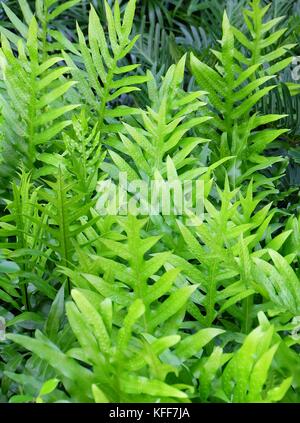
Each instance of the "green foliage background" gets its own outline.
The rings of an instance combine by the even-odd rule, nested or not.
[[[300,1],[172,0],[87,1],[23,0],[1,2],[0,94],[0,402],[300,402],[300,265],[299,165],[300,91],[295,75],[300,37]],[[129,180],[203,181],[204,187],[204,217],[201,222],[194,216],[127,216],[99,215],[96,209],[99,181],[118,181],[120,172],[126,172]],[[192,217],[196,225],[187,224]]]

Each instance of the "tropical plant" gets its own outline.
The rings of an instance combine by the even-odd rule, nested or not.
[[[298,1],[237,1],[111,0],[97,1],[9,0],[2,3],[1,20],[0,83],[0,402],[21,403],[118,403],[207,403],[300,402],[299,315],[300,311],[299,86],[293,79],[292,51],[297,53]],[[284,22],[282,14],[295,14]]]

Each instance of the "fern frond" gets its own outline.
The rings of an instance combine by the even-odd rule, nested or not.
[[[80,52],[83,59],[84,69],[80,63],[76,64],[76,56],[74,61],[69,54],[63,54],[67,64],[70,68],[74,78],[79,82],[78,87],[80,93],[92,110],[97,113],[98,127],[102,137],[103,133],[114,132],[119,128],[118,122],[115,118],[123,117],[140,112],[136,108],[118,105],[117,102],[120,96],[130,93],[138,89],[137,85],[147,81],[148,76],[130,75],[130,73],[136,69],[139,65],[122,65],[122,60],[132,49],[138,37],[137,35],[131,41],[129,37],[131,32],[135,6],[135,0],[130,0],[127,5],[123,16],[123,20],[121,20],[118,2],[115,2],[114,13],[106,1],[105,3],[106,17],[108,28],[108,41],[96,11],[91,7],[89,18],[88,44],[79,26],[77,28]]]
[[[48,362],[59,374],[68,391],[80,399],[94,395],[95,400],[100,399],[107,401],[148,401],[162,397],[167,400],[173,399],[189,401],[189,392],[193,392],[193,386],[167,383],[166,377],[171,373],[177,374],[187,361],[197,362],[197,354],[215,337],[222,334],[222,330],[215,328],[198,329],[193,335],[186,334],[181,329],[185,312],[185,304],[195,287],[187,284],[180,288],[175,289],[174,284],[179,274],[179,269],[159,272],[165,262],[166,252],[149,257],[149,252],[159,238],[140,237],[146,221],[130,216],[118,220],[126,235],[124,241],[114,241],[110,239],[102,239],[103,244],[110,249],[114,256],[126,262],[128,267],[116,261],[94,255],[90,256],[98,268],[97,274],[82,274],[79,268],[75,271],[65,270],[77,286],[72,292],[73,301],[66,304],[67,315],[72,329],[78,341],[63,357],[61,350],[49,342],[40,334],[34,339],[11,335],[8,336]],[[73,372],[79,364],[78,360],[87,364],[93,371],[87,375],[86,382],[89,386],[83,395],[76,386],[74,377],[67,383],[63,369]],[[133,293],[123,302],[124,283]],[[56,357],[61,359],[59,363],[51,359],[52,348],[56,349]],[[173,359],[171,364],[165,362],[162,358],[164,352]]]
[[[291,235],[291,231],[284,231],[277,237],[272,235],[269,241],[265,236],[268,230],[272,232],[270,223],[275,213],[270,210],[270,204],[255,212],[264,197],[253,195],[253,187],[252,182],[249,186],[245,197],[240,193],[240,200],[236,200],[237,190],[230,191],[228,180],[223,191],[217,188],[222,204],[216,205],[209,197],[205,201],[205,207],[207,218],[193,230],[185,226],[182,222],[178,221],[179,228],[186,243],[188,249],[179,251],[180,259],[174,255],[169,261],[176,266],[183,266],[182,272],[188,276],[194,283],[201,280],[201,289],[205,294],[201,301],[195,303],[202,306],[198,309],[193,305],[189,312],[202,323],[204,318],[201,312],[202,307],[206,309],[205,321],[208,326],[221,314],[229,308],[239,320],[244,318],[244,327],[247,332],[252,321],[250,316],[244,317],[243,310],[239,310],[235,304],[240,301],[247,302],[247,297],[251,297],[257,289],[257,284],[253,283],[257,277],[252,276],[253,263],[257,260],[267,257],[268,248],[281,251],[285,242]],[[196,271],[193,271],[185,260],[192,260],[197,262]],[[216,311],[215,306],[218,302],[220,308]],[[259,273],[259,265],[255,270]],[[247,315],[247,306],[244,311]]]
[[[26,0],[19,0],[19,6],[23,16],[23,21],[18,17],[8,5],[2,2],[2,6],[8,19],[11,23],[15,31],[17,31],[18,35],[9,29],[1,25],[0,28],[0,33],[4,35],[12,44],[14,49],[17,49],[20,35],[26,41],[29,32],[32,19],[35,14],[38,26],[37,34],[39,47],[38,47],[44,61],[47,58],[49,50],[53,47],[54,51],[56,46],[53,44],[48,44],[47,40],[50,36],[55,36],[58,31],[51,30],[51,26],[56,19],[62,14],[78,4],[80,0],[69,0],[65,2],[47,0],[41,1],[36,3],[36,14],[33,13],[30,3]],[[60,48],[56,48],[57,51]]]
[[[134,172],[139,174],[142,179],[145,173],[150,180],[157,171],[163,176],[167,175],[166,160],[168,154],[172,157],[177,169],[181,169],[193,161],[189,156],[198,145],[209,140],[195,136],[189,136],[190,133],[211,118],[201,114],[201,108],[206,104],[201,100],[204,93],[200,91],[187,93],[182,88],[186,56],[183,56],[177,65],[172,65],[164,77],[162,85],[157,87],[153,78],[149,85],[149,96],[152,102],[151,108],[143,113],[138,125],[134,126],[124,123],[125,134],[120,135],[122,142],[111,144],[134,160]],[[111,153],[112,159],[119,170],[128,168],[128,164],[125,165],[118,153]]]
[[[2,153],[5,164],[1,170],[1,176],[8,176],[16,169],[19,160],[23,161],[27,169],[31,170],[35,165],[38,153],[43,152],[50,145],[56,141],[57,135],[72,122],[64,118],[66,114],[77,107],[77,105],[64,105],[58,106],[62,97],[75,82],[65,80],[62,76],[70,70],[64,66],[53,68],[53,65],[61,60],[59,57],[48,59],[44,62],[40,59],[38,50],[37,25],[35,18],[32,19],[28,33],[26,47],[21,39],[18,44],[18,57],[15,57],[8,41],[2,34],[2,43],[1,54],[4,61],[4,81],[6,93],[1,94],[0,101],[3,116],[2,129],[4,136],[3,149]]]
[[[86,197],[86,193],[81,192],[77,187],[76,181],[72,178],[68,170],[58,166],[57,173],[55,182],[48,180],[45,181],[48,187],[40,190],[39,199],[43,202],[39,206],[48,217],[48,221],[44,228],[48,234],[48,239],[45,241],[48,248],[55,253],[54,260],[62,266],[70,267],[74,266],[75,262],[74,255],[75,251],[73,242],[79,234],[90,227],[99,219],[100,215],[91,218],[89,211],[96,200]],[[70,292],[70,284],[68,280],[68,287]]]
[[[215,128],[214,141],[212,145],[214,158],[218,158],[232,155],[237,157],[233,166],[230,171],[234,184],[237,177],[247,172],[254,165],[262,163],[261,154],[270,143],[287,131],[283,129],[273,130],[258,128],[262,125],[282,118],[285,115],[269,115],[261,116],[254,114],[253,110],[260,100],[270,92],[276,85],[265,84],[275,77],[272,73],[276,68],[269,67],[270,72],[260,74],[260,69],[264,63],[258,53],[253,54],[251,60],[245,59],[244,54],[235,48],[235,37],[242,38],[241,33],[234,30],[231,26],[225,11],[223,19],[223,26],[222,51],[214,52],[219,62],[214,70],[192,55],[191,60],[192,69],[197,81],[201,88],[207,91],[211,109],[212,122]],[[270,166],[275,158],[271,158],[265,161],[264,167]],[[261,20],[266,10],[259,10]],[[254,2],[252,6],[258,8],[258,2]],[[244,36],[243,40],[248,43],[248,39]],[[263,34],[263,29],[259,27],[259,31]],[[254,16],[253,10],[250,16]],[[282,49],[280,53],[284,54]]]
[[[38,189],[34,189],[30,180],[30,175],[22,171],[19,184],[15,183],[12,184],[13,199],[7,205],[8,213],[1,217],[0,222],[0,246],[6,253],[7,257],[14,259],[18,265],[20,269],[18,280],[18,285],[22,291],[22,301],[28,310],[30,307],[30,299],[27,291],[27,287],[29,283],[50,298],[55,297],[55,291],[52,286],[43,280],[48,255],[45,249],[43,225],[45,225],[47,219],[45,215],[38,212]]]
[[[245,339],[243,344],[226,366],[222,376],[222,384],[227,402],[270,402],[279,400],[279,398],[283,398],[291,383],[291,378],[286,378],[276,387],[269,389],[267,388],[268,384],[266,382],[270,371],[273,358],[280,344],[281,339],[278,337],[278,343],[274,343],[272,340],[274,336],[274,326],[269,323],[263,313],[259,313],[260,325],[249,334]]]
[[[246,50],[244,63],[249,67],[250,65],[261,64],[263,68],[258,71],[258,74],[274,75],[288,66],[293,60],[293,56],[282,58],[287,55],[289,50],[293,48],[296,44],[290,44],[278,45],[279,40],[286,32],[288,28],[282,28],[275,30],[276,26],[284,19],[284,16],[277,16],[276,18],[267,20],[264,19],[271,5],[271,3],[261,8],[261,0],[253,0],[250,4],[251,10],[244,9],[244,18],[249,32],[245,34],[236,28],[232,28],[235,37],[243,46]]]

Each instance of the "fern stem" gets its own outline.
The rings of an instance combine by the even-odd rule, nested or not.
[[[62,172],[60,166],[59,169],[59,177],[58,181],[59,187],[58,193],[59,197],[59,210],[60,218],[61,226],[60,224],[61,238],[61,239],[62,262],[63,266],[68,266],[69,262],[67,243],[67,236],[66,232],[67,224],[67,218],[65,213],[66,211],[64,208],[64,198],[63,191],[64,187],[62,185]],[[70,295],[71,291],[71,286],[69,277],[67,277],[67,286],[68,292]]]
[[[27,284],[24,284],[22,287],[22,302],[25,307],[26,311],[28,311],[30,310],[30,306],[29,297],[27,289]]]
[[[19,250],[27,247],[26,246],[23,230],[24,232],[24,224],[22,210],[21,195],[20,193],[20,197],[16,197],[15,203],[17,220],[16,219],[17,235],[17,245]],[[25,281],[24,283],[21,287],[22,295],[22,304],[26,307],[24,308],[28,311],[30,308],[29,298],[27,290],[27,284]],[[26,262],[20,264],[21,271],[26,270]]]
[[[113,78],[115,67],[116,67],[117,59],[114,59],[112,67],[109,70],[107,76],[106,83],[104,89],[100,108],[98,113],[99,115],[99,124],[100,136],[102,135],[101,133],[103,126],[105,109],[108,98],[111,83]]]
[[[217,290],[216,288],[216,284],[215,280],[217,263],[216,259],[211,266],[210,271],[209,286],[207,294],[207,308],[206,323],[208,327],[211,326],[212,323],[214,319],[214,309]]]
[[[120,45],[118,50],[114,55],[111,67],[109,69],[107,75],[103,92],[103,95],[101,101],[101,105],[98,113],[99,117],[99,123],[100,137],[102,136],[101,132],[103,127],[104,119],[105,108],[107,103],[111,85],[119,58],[118,55],[123,49],[123,45]]]
[[[42,23],[42,56],[43,62],[46,60],[47,56],[47,38],[48,20],[48,9],[45,5],[44,15]]]
[[[242,327],[242,331],[246,334],[248,334],[250,331],[252,326],[252,322],[251,311],[253,304],[253,295],[250,296],[249,296],[244,300],[243,307],[243,311],[244,317]]]

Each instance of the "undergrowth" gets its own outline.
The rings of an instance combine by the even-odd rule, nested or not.
[[[297,106],[281,107],[288,96],[297,104],[299,87],[290,81],[283,87],[280,76],[290,68],[297,45],[290,28],[285,28],[277,12],[290,10],[255,0],[231,3],[231,9],[219,1],[215,8],[201,7],[202,2],[192,2],[186,12],[181,1],[175,8],[163,2],[159,13],[144,2],[105,2],[100,6],[78,1],[20,1],[3,3],[4,22],[1,26],[0,139],[0,402],[300,402],[299,318],[300,314],[300,222],[297,183],[292,186],[286,180],[292,172],[286,155],[282,154],[291,135],[294,157],[297,162]],[[153,181],[172,184],[172,190],[188,180],[189,209],[179,214],[176,200],[169,199],[170,213],[153,212],[144,212],[150,196],[158,195]],[[210,30],[196,29],[200,11],[211,20]],[[126,175],[130,188],[121,191],[122,176]],[[273,92],[277,99],[273,109],[266,107]],[[109,195],[111,186],[119,187],[116,196]],[[124,213],[124,203],[135,205]],[[175,33],[167,34],[166,21]],[[156,57],[155,44],[162,52]],[[193,194],[195,184],[202,189]]]

